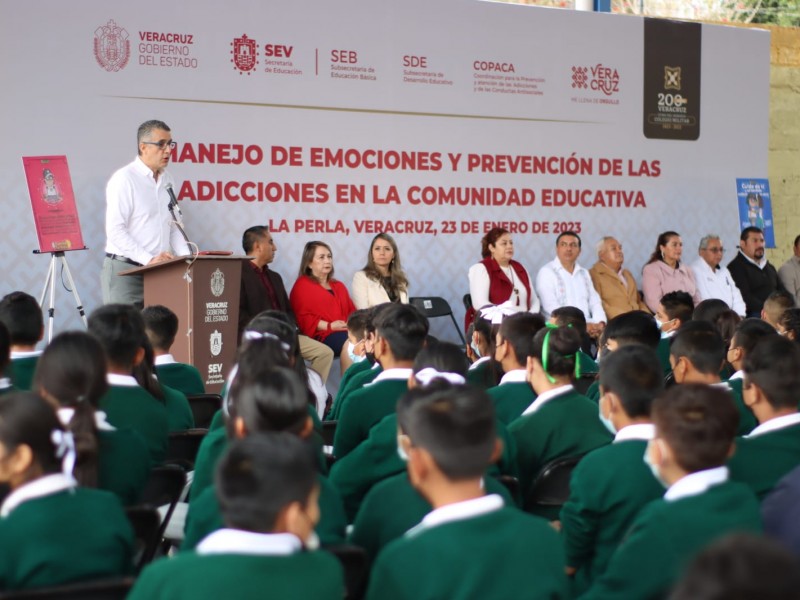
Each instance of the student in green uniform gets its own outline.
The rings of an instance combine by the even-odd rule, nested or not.
[[[318,500],[320,491],[313,459],[306,445],[295,435],[284,432],[254,435],[232,444],[220,463],[216,478],[218,499],[225,526],[204,538],[193,552],[180,553],[177,557],[158,560],[144,569],[129,596],[129,600],[196,600],[202,598],[235,598],[243,600],[260,600],[264,598],[296,598],[306,600],[340,600],[344,593],[343,573],[338,562],[332,555],[317,551],[305,551],[320,515]]]
[[[502,370],[499,364],[494,360],[495,352],[495,344],[500,325],[504,317],[516,314],[516,310],[501,306],[486,306],[477,311],[475,318],[470,326],[469,343],[467,349],[467,356],[472,362],[467,374],[467,382],[487,390],[497,385],[502,375]]]
[[[240,370],[231,389],[231,418],[229,422],[229,436],[221,446],[226,448],[232,439],[241,439],[253,434],[275,431],[287,431],[307,441],[313,455],[313,444],[310,440],[313,430],[312,420],[308,413],[304,387],[295,372],[285,367],[272,367],[267,363],[251,361],[252,357],[264,358],[265,352],[253,352],[259,349],[259,344],[249,343],[247,351],[240,360]],[[213,485],[201,490],[193,489],[185,526],[185,535],[182,549],[191,549],[206,535],[222,527],[223,523]],[[340,496],[326,479],[320,475],[320,504],[322,508],[322,518],[318,527],[319,539],[326,544],[341,543],[344,539],[346,521]],[[274,340],[261,340],[261,345],[275,345]]]
[[[587,326],[585,316],[579,308],[572,306],[564,306],[554,309],[551,313],[549,321],[553,324],[562,327],[574,327],[580,334],[583,341],[588,340]],[[590,355],[579,349],[577,356],[578,364],[576,378],[582,377],[586,375],[598,373],[598,365]]]
[[[351,363],[343,375],[338,388],[340,392],[348,386],[350,381],[354,375],[369,370],[374,362],[374,356],[370,357],[372,349],[371,342],[367,352],[367,323],[370,317],[371,309],[367,309],[359,309],[350,314],[347,321],[348,340],[345,347]],[[326,420],[334,420],[338,412],[338,405],[334,402],[325,416]]]
[[[575,390],[573,384],[576,367],[576,354],[580,348],[581,341],[579,333],[572,328],[549,326],[537,333],[534,339],[533,355],[528,358],[527,369],[530,383],[537,394],[536,400],[524,411],[522,416],[510,424],[509,431],[516,442],[520,484],[523,495],[527,494],[535,477],[546,464],[558,458],[582,455],[611,442],[612,436],[599,420],[597,406]],[[557,513],[547,515],[557,519]]]
[[[80,485],[107,490],[116,494],[124,506],[131,506],[137,503],[149,475],[151,463],[147,445],[140,435],[131,429],[113,427],[106,419],[106,414],[96,408],[109,387],[106,378],[106,359],[99,342],[86,332],[73,331],[59,334],[49,344],[39,359],[33,383],[34,389],[54,407],[63,426],[73,434],[79,455],[72,473]]]
[[[755,415],[759,424],[746,437],[737,439],[736,452],[729,462],[731,478],[749,485],[760,499],[764,498],[784,475],[800,464],[800,414],[798,410],[798,391],[800,387],[800,345],[780,336],[767,336],[759,341],[744,360],[744,402]]]
[[[690,294],[680,291],[676,291],[665,294],[660,301],[658,310],[655,315],[656,323],[661,332],[661,338],[657,350],[658,355],[663,367],[665,376],[671,374],[670,353],[670,347],[671,339],[684,323],[691,321],[694,308],[694,303]]]
[[[405,471],[405,464],[398,454],[397,439],[397,417],[394,413],[387,416],[371,429],[368,438],[343,459],[336,461],[331,469],[330,479],[342,496],[348,521],[352,522],[356,517],[362,502],[369,491],[380,482]],[[446,377],[449,381],[462,383],[467,366],[464,353],[460,347],[446,342],[436,342],[422,349],[415,360],[408,386],[413,389],[418,383],[425,385],[433,378]],[[501,474],[517,477],[515,446],[504,424],[496,419],[496,432],[504,448],[501,455],[489,471],[494,475]],[[371,532],[360,526],[359,543],[365,538],[375,538],[374,534],[383,535],[379,532]],[[389,526],[398,521],[389,517]]]
[[[105,491],[79,487],[71,474],[75,456],[75,447],[71,435],[63,430],[54,411],[41,397],[29,392],[18,392],[0,397],[0,482],[9,485],[11,492],[4,500],[0,512],[0,590],[17,590],[119,576],[130,573],[132,569],[133,532],[120,503],[114,495]]]
[[[619,348],[633,344],[640,344],[648,347],[656,351],[660,342],[661,334],[652,315],[643,311],[631,311],[619,315],[609,320],[602,336],[601,348],[599,355],[601,359]],[[599,399],[599,380],[596,380],[589,388],[585,395],[596,403]],[[667,355],[667,368],[669,368],[668,357]]]
[[[726,359],[735,371],[728,380],[729,386],[734,387],[740,395],[742,391],[743,367],[745,357],[752,351],[758,341],[765,337],[778,335],[773,327],[761,319],[749,318],[741,321],[737,326],[727,350]]]
[[[259,314],[248,325],[237,353],[236,363],[228,377],[222,411],[224,415],[223,426],[210,430],[201,443],[195,462],[195,469],[191,493],[193,498],[212,484],[217,462],[227,446],[227,439],[233,436],[230,407],[232,399],[229,392],[235,383],[241,368],[245,373],[256,372],[263,367],[280,367],[293,368],[292,364],[297,336],[290,326],[281,321]],[[311,393],[307,391],[307,403]],[[311,408],[310,413],[316,414],[315,410]]]
[[[635,344],[617,349],[603,359],[600,371],[600,418],[615,434],[614,443],[588,453],[575,468],[571,477],[569,498],[560,513],[561,531],[566,553],[567,573],[575,577],[575,592],[585,590],[598,575],[604,572],[611,556],[639,511],[645,504],[663,495],[663,488],[641,459],[648,443],[655,435],[650,413],[652,402],[664,389],[662,369],[654,349]]]
[[[496,337],[495,352],[495,359],[502,367],[503,375],[498,385],[487,390],[494,403],[496,416],[507,425],[520,416],[525,409],[537,398],[527,379],[527,361],[533,350],[533,339],[536,333],[546,325],[542,315],[524,312],[512,315],[503,319]]]
[[[177,315],[168,308],[162,305],[146,306],[142,311],[146,333],[154,350],[156,375],[161,383],[188,395],[206,393],[202,377],[198,369],[191,365],[177,362],[170,352],[179,328],[179,321]]]
[[[760,318],[777,330],[779,327],[779,323],[784,311],[792,308],[796,305],[793,296],[785,290],[776,290],[765,299],[761,313]]]
[[[364,345],[365,355],[369,364],[360,363],[352,365],[343,376],[333,407],[328,416],[328,420],[339,420],[341,408],[349,395],[370,383],[382,372],[382,366],[375,360],[374,347],[376,337],[375,328],[375,323],[381,313],[390,307],[393,303],[385,303],[368,308],[365,326]]]
[[[668,488],[663,498],[650,503],[639,513],[625,538],[612,557],[606,570],[582,598],[595,598],[603,600],[664,597],[696,554],[714,540],[736,531],[759,532],[761,528],[758,501],[746,485],[728,480],[728,469],[723,465],[733,450],[733,442],[737,427],[738,413],[729,392],[703,384],[686,384],[672,387],[654,402],[652,412],[656,431],[646,450],[645,459],[656,477]]]
[[[367,386],[348,395],[340,409],[333,447],[333,453],[337,458],[343,458],[368,436],[369,429],[387,415],[393,413],[398,399],[407,389],[407,383],[415,357],[423,347],[428,331],[428,319],[411,305],[393,303],[380,311],[374,321],[375,331],[374,353],[376,360],[382,367],[382,372]]]
[[[14,291],[0,299],[0,322],[5,325],[9,332],[11,341],[11,362],[8,371],[14,387],[21,390],[30,390],[37,361],[42,352],[36,349],[36,345],[42,340],[44,332],[43,314],[38,302],[33,296],[21,291]]]
[[[133,376],[146,391],[163,403],[167,411],[169,432],[183,431],[194,428],[194,419],[192,411],[185,394],[159,381],[155,373],[155,356],[150,340],[146,336],[141,343],[145,351],[144,358],[139,364],[134,367]]]
[[[100,400],[99,408],[106,413],[108,421],[114,427],[132,429],[141,435],[146,442],[153,464],[160,464],[166,456],[169,431],[169,419],[165,405],[141,387],[132,374],[136,366],[144,360],[145,354],[144,342],[146,338],[141,314],[133,305],[117,304],[107,304],[95,310],[88,318],[88,331],[97,338],[104,350],[107,359],[109,391]]]
[[[7,372],[10,361],[10,334],[4,324],[0,321],[0,395],[6,394],[16,390],[9,377],[2,375]]]
[[[498,447],[492,403],[484,391],[474,387],[435,384],[410,393],[402,402],[408,406],[398,413],[400,429],[399,444],[408,457],[407,469],[410,482],[432,505],[433,509],[417,526],[387,546],[380,552],[373,568],[367,595],[370,600],[445,598],[452,600],[479,598],[486,600],[522,597],[555,599],[568,597],[563,557],[557,533],[543,520],[505,506],[501,496],[487,495],[483,483],[483,475]]]
[[[358,510],[350,537],[351,542],[364,548],[372,560],[382,547],[418,524],[425,515],[432,510],[430,503],[413,488],[405,471],[405,462],[402,458],[391,462],[403,471],[372,486]],[[467,367],[463,351],[455,344],[440,342],[422,349],[414,364],[414,373],[409,381],[409,390],[416,390],[421,387],[440,383],[444,381],[454,384],[464,384]],[[490,493],[500,493],[508,506],[516,503],[505,487],[490,475],[484,478],[487,489]],[[416,394],[410,391],[398,401],[397,410],[401,412],[408,409]],[[398,435],[397,422],[402,418],[398,415],[391,415],[385,419],[391,419],[395,425],[394,436]],[[500,460],[501,452],[492,459],[492,465]],[[362,465],[368,471],[369,465]],[[355,451],[347,458],[355,456]],[[380,425],[383,431],[383,420]]]
[[[751,410],[744,404],[741,394],[726,382],[721,382],[719,374],[725,359],[726,345],[714,326],[704,321],[693,321],[684,325],[673,338],[670,348],[670,360],[673,370],[674,381],[678,384],[697,383],[718,387],[730,393],[740,414],[738,435],[746,435],[756,426],[756,420]]]

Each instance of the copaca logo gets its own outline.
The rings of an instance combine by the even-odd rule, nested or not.
[[[244,33],[241,37],[235,38],[231,44],[232,48],[231,53],[233,57],[231,61],[234,65],[234,67],[240,74],[245,73],[249,75],[253,72],[258,64],[258,45],[254,39],[250,38]]]
[[[94,55],[99,66],[109,72],[117,72],[126,67],[130,57],[130,42],[128,32],[111,19],[108,23],[97,28],[94,33]]]

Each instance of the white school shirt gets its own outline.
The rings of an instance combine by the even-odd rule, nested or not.
[[[538,395],[536,399],[522,414],[522,416],[536,412],[543,405],[547,402],[556,397],[566,393],[573,389],[573,385],[567,384],[550,390]]]
[[[225,528],[213,532],[200,541],[194,550],[198,555],[229,554],[280,556],[292,555],[301,551],[302,547],[301,541],[294,534],[286,533],[279,533],[269,534],[252,532],[241,530]]]
[[[729,477],[729,472],[726,466],[719,467],[700,471],[687,475],[669,487],[663,498],[666,501],[675,501],[682,498],[698,495],[706,492],[712,487],[726,482]]]
[[[41,477],[18,488],[8,495],[0,508],[0,517],[7,517],[15,508],[28,501],[58,493],[63,491],[72,489],[77,487],[77,481],[71,476],[60,473],[57,473]]]
[[[786,428],[800,423],[800,413],[794,413],[771,419],[760,424],[752,430],[749,434],[743,437],[749,438]]]
[[[612,443],[615,443],[630,440],[639,440],[648,441],[655,438],[655,428],[654,424],[646,424],[633,424],[624,427],[617,432]]]
[[[406,532],[405,536],[410,537],[418,534],[425,530],[450,522],[465,520],[500,510],[504,505],[504,499],[499,494],[491,494],[486,496],[447,505],[434,510],[427,514],[418,525]]]

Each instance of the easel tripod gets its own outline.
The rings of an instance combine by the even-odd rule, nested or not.
[[[67,274],[69,285],[76,303],[76,307],[86,327],[88,325],[85,311],[76,288],[64,251],[55,251],[50,253],[51,257],[50,265],[40,299],[40,306],[44,307],[44,301],[49,288],[48,329],[48,344],[52,339],[55,314],[55,294],[56,288],[55,284],[57,264],[60,259],[63,271]],[[33,253],[40,253],[38,250]]]

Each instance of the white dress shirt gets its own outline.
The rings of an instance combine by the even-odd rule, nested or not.
[[[168,209],[170,200],[165,184],[174,182],[168,172],[163,171],[156,182],[152,170],[137,157],[133,162],[115,172],[106,186],[106,252],[122,256],[144,265],[160,253],[174,250],[175,255],[189,255],[191,251],[174,223]]]
[[[744,436],[748,438],[783,429],[800,423],[800,413],[794,413],[771,419],[760,424],[751,431],[748,435]]]
[[[6,518],[15,508],[28,501],[73,489],[77,487],[77,481],[71,476],[58,473],[41,477],[19,487],[7,496],[0,509],[0,517]]]
[[[469,519],[499,510],[504,507],[504,501],[498,493],[477,498],[446,505],[432,511],[426,515],[418,525],[406,532],[405,536],[410,537],[418,534],[427,529],[451,522]]]
[[[573,390],[573,385],[567,384],[549,390],[538,395],[534,402],[526,408],[522,415],[532,414],[541,408],[547,402],[563,394],[565,394]]]
[[[664,496],[664,500],[669,501],[674,501],[679,499],[704,493],[712,487],[727,482],[729,477],[728,467],[722,466],[720,467],[695,472],[685,476],[670,486]]]
[[[292,533],[272,533],[268,534],[225,528],[213,532],[207,536],[197,545],[195,552],[200,555],[223,554],[255,555],[270,556],[283,556],[295,554],[302,550],[302,542]]]
[[[547,317],[557,308],[568,306],[573,306],[583,311],[587,323],[600,323],[606,321],[601,299],[594,287],[588,271],[576,263],[571,274],[564,268],[558,258],[542,266],[537,275],[535,288],[541,302],[543,314]]]
[[[721,299],[733,310],[743,318],[746,314],[746,307],[741,293],[727,269],[720,265],[714,271],[702,257],[701,257],[690,266],[694,274],[698,293],[702,300],[711,299]]]

